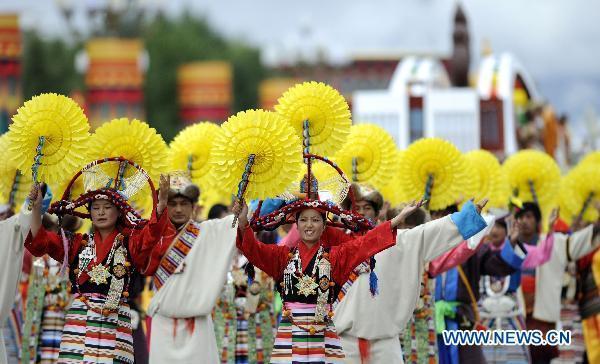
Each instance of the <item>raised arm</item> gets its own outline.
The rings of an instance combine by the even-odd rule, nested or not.
[[[135,266],[143,275],[152,275],[158,267],[158,264],[177,235],[177,231],[172,224],[165,209],[161,215],[157,216],[156,212],[153,212],[152,216],[146,225],[142,229],[133,231],[129,238],[129,251]]]
[[[460,211],[446,217],[428,222],[409,230],[404,230],[398,233],[397,240],[398,248],[402,248],[402,244],[420,244],[420,257],[425,262],[432,262],[435,258],[441,257],[434,264],[433,271],[442,272],[469,258],[476,251],[477,243],[473,246],[469,243],[469,239],[475,239],[479,242],[481,237],[494,222],[491,218],[487,222],[480,214],[481,208],[486,204],[485,200],[476,205],[472,201],[468,201]],[[460,253],[460,257],[453,254],[442,255],[464,241],[464,246],[457,250],[453,250],[454,253]]]
[[[537,267],[545,263],[550,259],[552,252],[554,244],[554,232],[550,231],[545,238],[540,244],[536,245],[525,244],[527,251],[527,255],[522,265],[522,269],[532,269]]]
[[[286,246],[270,244],[265,244],[257,240],[248,223],[248,207],[245,201],[236,201],[232,210],[238,217],[238,228],[236,242],[237,247],[246,257],[250,262],[276,280],[280,280],[283,274],[283,271],[287,263],[290,248]]]
[[[33,201],[32,205],[29,231],[25,239],[24,245],[29,252],[33,255],[39,257],[47,254],[57,261],[62,262],[65,257],[65,251],[62,238],[56,233],[46,230],[42,225],[42,208],[44,195],[41,191],[46,189],[40,187],[44,185],[34,184],[30,193],[28,199]]]
[[[158,266],[158,263],[178,233],[169,218],[166,206],[168,199],[168,194],[170,183],[170,179],[168,175],[161,175],[159,189],[159,201],[148,223],[140,230],[134,230],[129,237],[129,250],[134,264],[142,274],[148,275],[152,275]]]
[[[32,206],[31,213],[30,231],[32,236],[36,236],[38,232],[42,226],[42,206],[43,196],[40,190],[40,185],[36,183],[32,187],[28,199],[33,202]]]
[[[572,260],[576,260],[591,252],[594,248],[598,246],[598,225],[588,225],[587,227],[575,232],[565,239],[567,239],[567,253]],[[555,234],[555,240],[565,235],[560,234]]]
[[[36,236],[34,236],[31,231],[27,236],[24,244],[26,249],[33,255],[37,257],[41,257],[47,254],[57,261],[62,262],[64,259],[64,249],[61,237],[56,233],[49,231],[42,227],[39,227]]]
[[[431,261],[429,265],[428,273],[430,277],[434,277],[440,274],[445,272],[454,267],[463,263],[471,257],[478,249],[471,249],[469,246],[467,241],[464,241],[457,246]]]
[[[395,242],[394,232],[390,220],[367,232],[365,235],[356,237],[340,245],[331,248],[331,258],[333,267],[333,277],[337,284],[344,284],[347,280],[350,272],[362,262],[381,251],[393,246]]]
[[[237,248],[243,253],[250,262],[276,280],[281,279],[284,270],[288,259],[289,248],[285,246],[270,244],[265,244],[257,240],[252,229],[247,225],[244,229],[239,225],[237,234],[236,243]]]
[[[543,241],[536,245],[525,244],[525,248],[527,249],[527,255],[522,264],[522,269],[532,269],[545,263],[550,259],[554,244],[554,227],[559,215],[558,209],[553,209],[549,220],[548,233]]]
[[[480,269],[482,275],[499,276],[505,276],[511,274],[520,269],[527,252],[523,252],[519,246],[511,242],[508,238],[501,251],[493,252],[486,244],[479,249],[478,254],[480,257]]]

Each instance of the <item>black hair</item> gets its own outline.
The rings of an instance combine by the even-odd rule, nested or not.
[[[222,204],[216,204],[211,207],[207,216],[209,220],[220,218],[225,212],[225,214],[229,212],[227,206],[226,206]]]
[[[515,218],[519,218],[525,214],[527,211],[532,212],[536,220],[537,225],[541,222],[541,218],[542,218],[540,209],[538,204],[533,202],[524,202],[521,209],[518,210],[515,215]]]
[[[417,208],[413,213],[406,217],[404,223],[409,226],[414,227],[421,225],[425,222],[427,215],[425,210],[421,208]]]
[[[58,222],[53,220],[51,216],[47,213],[45,213],[42,217],[42,225],[44,229],[52,231],[56,231],[58,227]]]
[[[500,218],[500,219],[495,220],[494,224],[502,228],[506,231],[508,231],[508,230],[506,222],[504,218]]]
[[[439,210],[431,210],[430,212],[432,215],[437,214],[442,214],[445,216],[458,212],[458,208],[457,204],[453,204]]]
[[[80,219],[78,217],[71,215],[64,215],[62,219],[62,226],[64,230],[69,231],[74,233],[77,229],[78,230],[82,223]]]
[[[379,214],[380,210],[377,205],[373,202],[369,200],[365,200],[363,201],[367,201],[370,206],[371,204],[371,206],[377,215]]]
[[[326,224],[327,220],[326,219],[326,214],[322,212],[319,212],[319,213],[321,216],[324,224]],[[301,210],[297,212],[296,211],[295,218],[296,222],[298,221],[300,213],[305,210]]]

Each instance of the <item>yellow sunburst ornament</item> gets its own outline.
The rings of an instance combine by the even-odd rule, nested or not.
[[[91,137],[90,144],[90,159],[93,160],[116,156],[123,157],[141,166],[148,174],[152,180],[158,180],[160,174],[168,171],[169,167],[169,155],[168,148],[161,135],[157,133],[155,129],[151,127],[146,123],[136,119],[130,120],[126,118],[120,118],[111,120],[111,121],[100,126]],[[112,176],[116,175],[118,165],[112,162],[108,168],[113,168],[115,171],[105,171]],[[130,172],[126,171],[124,175],[127,176]]]
[[[505,171],[511,193],[520,199],[524,202],[530,201],[537,202],[542,211],[547,210],[555,201],[558,196],[560,179],[560,169],[554,160],[548,155],[540,151],[532,150],[523,150],[509,157],[504,163],[502,167]]]
[[[578,164],[579,166],[584,165],[590,164],[594,165],[598,168],[600,168],[600,151],[594,151],[584,156]]]
[[[293,127],[310,153],[327,156],[333,155],[345,142],[351,128],[351,116],[348,104],[342,95],[332,87],[323,83],[318,83],[313,81],[295,85],[289,89],[278,99],[278,103],[275,107],[276,112],[282,115]]]
[[[466,153],[464,156],[471,164],[474,169],[474,173],[477,178],[477,186],[474,196],[476,201],[486,198],[490,199],[487,206],[492,207],[499,207],[506,208],[509,200],[509,191],[499,162],[493,154],[484,150],[477,150]]]
[[[210,160],[213,179],[218,182],[222,190],[232,193],[236,191],[239,199],[263,199],[281,194],[299,174],[302,163],[301,145],[291,126],[277,113],[260,110],[247,110],[230,117],[221,127],[221,133],[215,138]]]
[[[335,160],[346,175],[350,177],[352,181],[371,184],[376,188],[380,188],[390,183],[395,171],[398,167],[397,152],[393,138],[382,128],[376,125],[365,123],[365,124],[352,125],[350,133],[345,144],[335,155]]]
[[[24,172],[33,170],[33,179],[51,184],[59,183],[67,175],[82,167],[86,161],[90,127],[87,119],[83,111],[77,103],[68,97],[51,93],[34,96],[22,106],[13,117],[13,122],[10,127],[8,152],[13,155],[17,168]]]
[[[10,151],[8,151],[8,155],[4,155],[0,160],[0,194],[2,194],[3,198],[0,202],[0,204],[10,204],[12,207],[19,206],[23,203],[29,194],[32,181],[31,173],[23,173],[17,169]],[[7,151],[9,142],[7,133],[0,137],[0,150]]]
[[[477,167],[474,162],[466,158],[465,155],[462,155],[462,159],[464,160],[464,167],[469,177],[466,182],[464,189],[459,198],[461,209],[463,204],[467,202],[469,198],[474,198],[479,195],[480,181],[480,176]],[[479,201],[480,199],[475,200]]]
[[[193,182],[199,185],[206,185],[205,180],[207,179],[210,169],[209,160],[214,138],[220,131],[220,127],[211,122],[202,122],[187,127],[180,132],[173,140],[170,144],[171,166],[172,170],[183,170],[189,172]]]
[[[594,208],[594,202],[600,198],[600,168],[590,163],[580,163],[577,167],[573,168],[568,174],[561,179],[560,188],[560,200],[561,214],[569,223],[576,219],[581,219],[587,222],[594,222],[598,220],[599,214],[596,208]]]
[[[458,200],[472,197],[462,195],[470,181],[463,157],[458,149],[450,142],[437,138],[428,138],[419,140],[408,147],[403,153],[400,173],[403,177],[400,184],[403,190],[411,200],[417,200],[424,197],[429,199],[429,210],[440,210],[458,202]]]
[[[391,206],[397,206],[404,202],[408,202],[411,200],[403,190],[400,182],[403,177],[401,174],[401,170],[400,166],[403,162],[402,161],[403,151],[397,150],[396,153],[397,165],[394,171],[393,177],[391,178],[389,183],[379,189],[379,191],[382,195],[387,202],[388,200]]]

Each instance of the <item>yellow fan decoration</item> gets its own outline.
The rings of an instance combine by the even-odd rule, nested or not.
[[[146,184],[141,190],[133,196],[129,202],[134,209],[139,212],[141,217],[145,219],[150,219],[154,206],[151,191],[149,185]],[[158,188],[158,186],[155,187]]]
[[[72,179],[67,178],[62,180],[60,184],[52,185],[50,187],[53,194],[53,198],[52,202],[58,201],[62,199],[63,195]],[[69,200],[74,200],[85,192],[83,178],[80,177],[75,180],[72,186],[70,191],[70,195],[65,197]],[[81,212],[87,212],[86,207],[82,206],[76,209]]]
[[[238,191],[238,198],[257,199],[263,199],[281,194],[299,174],[302,163],[301,145],[291,126],[277,113],[260,110],[247,110],[230,117],[221,127],[221,131],[214,140],[211,155],[212,179],[219,185],[217,189],[230,193]]]
[[[403,151],[397,150],[396,155],[397,165],[394,171],[394,174],[389,183],[379,189],[379,191],[382,195],[386,201],[390,202],[391,206],[397,206],[405,202],[411,201],[410,199],[404,191],[399,181],[403,178],[401,174],[401,169],[400,167],[403,162],[402,161]]]
[[[472,198],[475,199],[479,195],[480,177],[479,172],[476,165],[470,160],[466,158],[462,154],[462,159],[464,160],[464,164],[466,172],[469,177],[466,182],[464,189],[461,194],[459,201],[462,209],[463,204],[467,202],[467,200]]]
[[[468,171],[465,165],[465,161],[459,150],[450,142],[437,138],[426,138],[418,141],[409,146],[403,153],[400,168],[401,179],[399,184],[410,200],[420,199],[429,194],[429,210],[440,210],[471,196],[464,196],[463,193],[470,182]]]
[[[332,87],[323,83],[318,83],[313,81],[295,85],[289,89],[278,99],[278,103],[275,107],[276,112],[282,115],[295,129],[296,133],[303,143],[307,141],[310,153],[326,156],[331,156],[344,144],[350,131],[351,123],[351,116],[348,104],[342,95]],[[308,128],[308,140],[306,141],[304,131],[306,121]]]
[[[509,191],[499,162],[493,154],[484,150],[476,150],[466,153],[464,156],[470,163],[474,171],[473,178],[477,183],[477,187],[473,196],[477,202],[485,197],[489,199],[487,206],[492,207],[506,208],[509,197]]]
[[[161,135],[146,123],[136,119],[118,118],[101,125],[92,136],[90,142],[90,160],[94,160],[109,157],[123,157],[141,166],[148,174],[153,181],[157,182],[161,173],[166,173],[169,168],[169,155],[168,148]],[[109,176],[116,176],[119,163],[107,163],[103,168]],[[130,166],[124,176],[128,176],[136,171]]]
[[[31,174],[29,173],[23,174],[17,169],[12,157],[10,155],[6,155],[2,158],[0,158],[0,194],[2,194],[3,198],[0,202],[0,204],[8,203],[15,207],[20,207],[27,197],[30,191],[32,182]],[[0,150],[5,151],[7,150],[9,142],[7,133],[0,137]],[[11,154],[10,150],[7,154]]]
[[[598,220],[599,214],[594,204],[600,197],[600,168],[590,163],[585,164],[580,164],[569,172],[568,174],[561,179],[560,188],[560,197],[561,217],[564,217],[567,222],[571,223],[574,218],[580,217],[587,222],[594,222]]]
[[[346,175],[354,182],[367,183],[379,189],[389,183],[398,167],[397,150],[393,138],[382,128],[376,125],[366,123],[352,126],[350,133],[345,144],[335,155],[335,159]]]
[[[575,219],[580,213],[579,207],[572,206],[575,205],[572,201],[573,196],[573,192],[576,187],[574,185],[574,179],[568,174],[561,178],[559,186],[559,199],[558,203],[560,208],[560,218],[564,220],[568,225],[571,225]],[[589,214],[584,214],[584,220],[586,217]]]
[[[209,122],[202,122],[187,127],[178,134],[170,144],[171,166],[171,170],[183,170],[189,172],[193,182],[199,185],[208,185],[205,181],[209,174],[210,168],[209,159],[214,138],[220,132],[220,128],[215,123]]]
[[[598,168],[600,168],[600,151],[595,151],[588,154],[579,162],[578,166],[580,166],[588,164],[592,164],[596,166]]]
[[[59,183],[68,175],[82,167],[87,160],[87,155],[90,126],[84,113],[77,103],[68,97],[61,95],[49,93],[33,97],[22,106],[13,117],[13,122],[10,127],[8,152],[13,156],[17,168],[27,174],[33,169],[35,179],[51,184]]]
[[[556,201],[558,196],[560,180],[560,170],[557,164],[550,156],[543,152],[535,150],[523,150],[509,157],[504,163],[502,167],[505,171],[507,177],[510,190],[512,195],[517,197],[524,202],[533,201],[538,203],[542,211],[551,209]]]

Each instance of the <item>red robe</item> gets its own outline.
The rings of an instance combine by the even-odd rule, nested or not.
[[[381,251],[395,245],[395,229],[391,228],[390,221],[380,225],[361,236],[357,236],[350,240],[344,242],[340,245],[336,245],[345,240],[340,234],[331,234],[331,238],[336,235],[340,241],[330,241],[331,247],[329,254],[329,259],[331,263],[332,275],[333,280],[340,286],[346,283],[352,270],[362,262]],[[279,245],[265,244],[256,240],[253,231],[248,227],[242,231],[238,229],[236,245],[248,259],[254,265],[278,281],[282,279],[284,270],[288,263],[291,247]],[[311,249],[302,242],[297,243],[304,270],[318,250],[321,243],[315,244]]]
[[[152,255],[152,249],[166,251],[176,233],[175,229],[169,219],[166,208],[158,219],[154,212],[152,217],[142,229],[124,229],[120,232],[129,239],[127,247],[134,266],[143,274],[150,275],[154,273],[149,271],[146,267],[159,265],[152,260],[160,259],[159,254]],[[42,256],[47,254],[57,261],[62,262],[64,257],[63,241],[59,234],[49,231],[41,227],[34,238],[30,231],[25,241],[25,247],[35,256]],[[99,265],[104,261],[111,249],[113,241],[118,233],[117,229],[102,241],[99,233],[95,232],[94,236],[97,252],[97,261]],[[76,233],[69,242],[68,260],[72,263],[80,250],[84,234]],[[81,273],[78,284],[84,283],[90,278],[86,271]],[[92,260],[89,264],[89,272],[95,264]]]

